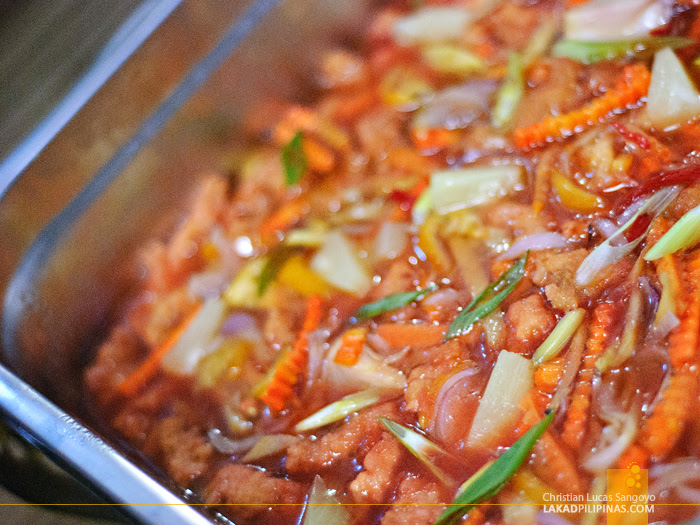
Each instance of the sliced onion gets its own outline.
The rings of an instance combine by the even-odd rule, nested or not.
[[[393,34],[397,42],[403,45],[411,45],[421,42],[432,42],[456,39],[461,36],[474,16],[466,10],[456,7],[431,6],[421,9],[410,15],[400,19],[394,24]]]
[[[672,491],[682,487],[688,488],[688,483],[691,482],[695,483],[700,481],[700,463],[697,459],[688,458],[671,463],[652,466],[649,470],[649,477],[654,480],[649,487],[649,493],[658,495],[665,491]]]
[[[262,436],[259,435],[253,436],[239,440],[233,440],[223,435],[223,433],[218,429],[215,428],[208,431],[208,438],[216,450],[224,454],[233,455],[238,455],[251,449],[260,440]]]
[[[230,276],[228,272],[217,269],[195,274],[192,275],[188,283],[188,287],[190,291],[195,297],[202,298],[207,298],[218,297],[226,287],[230,281]]]
[[[684,486],[675,487],[675,491],[680,497],[686,501],[691,503],[700,504],[700,489],[691,488]]]
[[[667,127],[684,123],[700,115],[700,94],[685,69],[682,63],[671,49],[666,48],[656,53],[653,66],[646,107],[647,114],[652,125],[662,129]]]
[[[361,354],[356,364],[352,366],[341,365],[334,362],[334,358],[342,343],[342,338],[338,338],[333,344],[328,352],[323,373],[324,377],[337,392],[345,393],[365,389],[371,387],[382,388],[395,391],[402,390],[406,387],[406,379],[403,373],[383,362],[381,358],[371,350],[368,346],[364,346]]]
[[[310,267],[328,282],[338,288],[357,295],[363,295],[371,287],[371,279],[360,258],[355,247],[341,232],[336,230],[328,233],[325,237],[323,245],[311,260]]]
[[[231,315],[224,320],[220,329],[220,333],[225,336],[237,336],[252,340],[256,340],[260,339],[260,336],[255,318],[247,314],[238,312]]]
[[[467,83],[459,86],[447,88],[433,95],[416,114],[413,121],[413,128],[434,128],[457,129],[466,127],[476,119],[488,112],[490,96],[496,91],[497,83],[492,80],[480,80]]]
[[[550,512],[539,511],[535,517],[539,525],[574,525],[570,521],[554,513]]]
[[[468,368],[454,374],[443,383],[436,400],[431,426],[432,431],[439,440],[444,440],[446,437],[445,427],[453,417],[449,409],[448,400],[454,396],[461,396],[467,384],[467,389],[477,371],[475,368]]]
[[[308,339],[308,350],[307,379],[307,384],[310,385],[316,380],[321,371],[325,355],[329,347],[327,341],[329,334],[326,330],[317,330],[309,334]]]
[[[664,339],[668,334],[680,324],[679,318],[671,311],[667,311],[657,324],[654,325],[653,330],[653,334],[660,339]]]
[[[266,457],[280,453],[296,443],[302,438],[295,436],[284,434],[275,434],[262,436],[246,454],[243,458],[243,462],[251,462]]]
[[[385,393],[381,389],[373,388],[369,389],[349,395],[337,401],[326,406],[298,423],[294,428],[295,432],[303,432],[319,428],[340,420],[353,413],[375,404],[379,402]]]
[[[619,417],[623,426],[621,430],[615,429],[621,425],[612,424],[605,427],[601,433],[603,441],[610,441],[610,444],[592,453],[584,462],[584,467],[591,472],[601,472],[611,467],[634,440],[637,430],[637,423],[635,418],[630,414],[619,413]]]
[[[565,16],[565,35],[567,39],[595,41],[622,40],[649,35],[650,31],[666,24],[671,18],[673,14],[673,3],[654,0],[593,0],[578,7],[567,10]]]
[[[498,257],[498,260],[509,259],[514,259],[519,257],[527,251],[538,251],[547,249],[562,248],[567,247],[567,239],[561,234],[557,232],[542,232],[526,236],[513,243],[509,249]]]
[[[593,221],[593,225],[606,239],[614,235],[618,228],[618,226],[610,220],[602,218],[598,218]]]

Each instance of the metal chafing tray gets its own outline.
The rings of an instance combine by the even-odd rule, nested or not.
[[[235,166],[237,151],[246,147],[244,124],[253,113],[273,106],[274,101],[306,98],[316,57],[329,44],[351,40],[366,22],[370,1],[330,2],[307,0],[250,0],[234,2],[219,0],[172,0],[145,20],[131,19],[64,100],[32,134],[0,164],[0,289],[3,295],[0,340],[0,412],[4,419],[64,468],[77,476],[108,501],[121,504],[131,518],[142,523],[209,523],[214,516],[188,504],[198,502],[137,454],[100,430],[100,422],[93,420],[82,384],[82,371],[97,343],[105,336],[110,317],[137,275],[129,255],[147,239],[170,230],[179,215],[178,207],[207,170],[220,169],[224,160]]]

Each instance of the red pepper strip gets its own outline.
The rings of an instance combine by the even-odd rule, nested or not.
[[[635,221],[628,229],[625,233],[625,236],[628,242],[630,242],[634,240],[640,236],[645,233],[648,227],[651,223],[651,216],[647,214],[641,214]]]
[[[637,132],[631,130],[619,122],[615,122],[611,125],[627,140],[635,144],[644,150],[648,150],[651,148],[651,144],[648,138],[644,134]]]
[[[700,165],[693,165],[670,171],[662,171],[657,174],[652,176],[643,184],[633,191],[623,196],[617,204],[615,208],[616,213],[620,213],[640,197],[656,191],[667,186],[680,185],[686,185],[700,181]]]
[[[429,185],[429,179],[425,177],[419,180],[410,190],[392,189],[389,195],[389,199],[397,203],[403,211],[409,212],[412,210],[413,206],[417,200]]]

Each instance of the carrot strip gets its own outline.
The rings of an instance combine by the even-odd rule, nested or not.
[[[463,525],[482,525],[485,523],[486,519],[484,512],[480,508],[476,507],[471,509],[467,515],[465,520],[463,521]]]
[[[636,103],[647,93],[650,81],[650,72],[644,65],[637,64],[624,67],[622,76],[610,90],[587,104],[580,109],[554,117],[548,117],[538,123],[525,127],[514,129],[514,140],[517,147],[521,149],[535,148],[558,138],[570,136],[600,121],[616,110],[622,110]]]
[[[310,210],[308,203],[303,199],[295,199],[286,203],[277,211],[263,222],[260,228],[260,234],[263,239],[275,238],[276,231],[284,232],[302,220],[302,219]]]
[[[297,383],[300,374],[306,365],[308,357],[308,340],[309,334],[318,328],[322,313],[322,298],[316,294],[308,298],[305,320],[293,348],[281,358],[270,380],[265,386],[259,398],[274,410],[279,411],[283,410],[286,403],[293,393],[292,387]]]
[[[408,346],[417,349],[424,349],[442,343],[447,327],[446,325],[424,324],[412,324],[387,323],[377,325],[375,332],[378,336],[385,340],[391,348],[402,348]]]
[[[586,353],[582,361],[582,365],[579,371],[577,383],[574,389],[572,400],[569,407],[561,436],[562,442],[566,444],[570,449],[575,450],[579,448],[584,437],[585,433],[592,388],[592,382],[595,370],[595,364],[598,358],[604,353],[606,340],[610,330],[617,321],[616,311],[617,307],[612,303],[602,303],[595,308],[590,327],[590,336],[588,341]]]
[[[366,340],[367,330],[364,328],[356,328],[345,331],[341,339],[341,345],[334,358],[334,362],[346,366],[354,366],[358,361],[363,349]]]
[[[198,303],[195,307],[182,321],[175,329],[148,357],[139,367],[128,375],[118,386],[118,391],[124,395],[132,395],[138,391],[148,380],[158,372],[162,360],[165,356],[176,344],[190,325],[201,309],[202,304]]]
[[[310,137],[304,136],[302,139],[302,148],[308,162],[309,167],[313,170],[324,173],[332,170],[335,166],[335,157],[331,151],[316,140]]]
[[[684,292],[682,301],[677,310],[680,314],[679,324],[671,333],[669,337],[669,356],[673,370],[679,370],[685,366],[695,364],[700,326],[700,250],[695,250],[687,263],[685,274],[680,276],[685,281],[679,289]]]

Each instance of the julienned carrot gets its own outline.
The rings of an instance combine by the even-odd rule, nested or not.
[[[292,387],[297,383],[299,376],[307,362],[308,356],[308,340],[309,334],[318,328],[322,313],[322,298],[316,295],[308,297],[306,314],[304,322],[298,337],[292,349],[280,359],[271,378],[264,388],[259,398],[274,410],[282,411],[287,401],[293,394]]]
[[[633,64],[625,67],[621,77],[609,91],[598,97],[580,109],[553,117],[548,117],[536,124],[514,130],[514,140],[517,147],[523,149],[537,147],[555,139],[572,135],[600,121],[616,110],[624,110],[629,106],[636,103],[647,94],[651,76],[649,71],[643,64]]]
[[[334,362],[346,366],[354,366],[358,361],[363,349],[366,340],[367,330],[364,328],[354,328],[346,331],[342,336],[341,341],[341,345],[334,358]]]
[[[387,342],[391,348],[403,348],[409,346],[416,349],[424,349],[442,343],[447,327],[446,325],[385,323],[376,326],[375,333]]]
[[[548,429],[535,444],[532,450],[531,463],[538,477],[548,484],[554,487],[563,493],[581,494],[582,486],[576,466],[559,442]],[[541,419],[542,415],[535,406],[535,401],[530,393],[522,400],[523,416],[517,431],[518,436],[523,434]]]
[[[310,210],[309,204],[303,199],[297,198],[286,203],[276,212],[264,221],[260,228],[261,237],[265,240],[274,237],[277,231],[283,232],[292,227],[302,219]]]
[[[542,411],[548,406],[555,391],[564,374],[564,368],[565,364],[564,359],[560,357],[544,363],[537,367],[534,374],[535,398],[535,402],[538,410]]]
[[[679,370],[685,366],[697,364],[697,349],[700,326],[700,250],[695,250],[686,264],[686,271],[681,276],[682,284],[679,288],[682,292],[682,300],[676,312],[680,312],[679,324],[671,333],[669,337],[669,356],[673,370]]]
[[[201,309],[202,304],[198,303],[195,307],[170,334],[148,357],[138,368],[131,373],[119,384],[118,389],[121,394],[126,395],[131,395],[135,393],[154,375],[158,372],[162,360],[165,356],[176,344],[190,325]]]
[[[605,344],[610,330],[617,321],[616,311],[617,307],[612,303],[601,303],[594,310],[590,328],[590,335],[586,350],[578,376],[571,403],[568,409],[561,436],[562,441],[572,450],[577,450],[580,446],[584,436],[588,417],[592,387],[592,382],[595,370],[595,363],[605,350]]]

